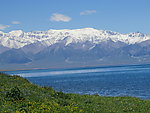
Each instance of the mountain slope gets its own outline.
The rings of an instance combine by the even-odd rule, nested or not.
[[[13,49],[9,50],[5,52],[4,51],[1,55],[0,53],[0,60],[1,64],[6,64],[9,63],[7,64],[11,63],[13,64],[14,63],[21,64],[30,62],[32,61],[28,58],[27,57],[24,52],[21,51],[16,49]]]
[[[79,29],[71,30],[67,29],[63,30],[52,30],[44,31],[24,32],[20,30],[7,33],[0,32],[0,69],[8,68],[9,69],[16,67],[16,69],[37,68],[41,68],[56,67],[60,68],[65,67],[72,67],[89,66],[112,65],[133,64],[137,64],[150,63],[150,35],[140,33],[140,32],[131,33],[127,34],[123,34],[115,32],[103,30],[99,30],[91,28],[85,28],[83,29]]]

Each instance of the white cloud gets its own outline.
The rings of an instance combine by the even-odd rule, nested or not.
[[[82,12],[80,12],[80,15],[87,15],[91,14],[96,13],[96,10],[86,10]]]
[[[61,14],[57,13],[56,13],[52,14],[52,16],[50,18],[51,21],[62,22],[69,22],[71,19],[71,17]]]
[[[4,25],[0,24],[0,30],[3,30],[11,26],[7,25]]]
[[[21,22],[17,21],[12,21],[11,24],[21,24]]]

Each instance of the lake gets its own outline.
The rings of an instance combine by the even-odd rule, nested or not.
[[[147,64],[143,65],[134,65],[118,66],[114,66],[94,67],[84,68],[64,69],[40,69],[34,70],[14,71],[9,71],[4,73],[13,74],[11,75],[16,74],[21,76],[27,79],[31,82],[37,84],[41,86],[50,86],[54,88],[54,89],[58,91],[62,91],[66,93],[90,94],[98,94],[102,96],[129,96],[138,97],[144,99],[150,99],[150,64]]]

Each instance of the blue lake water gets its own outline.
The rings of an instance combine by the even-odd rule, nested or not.
[[[10,71],[5,73],[12,74],[16,74],[26,78],[33,83],[43,86],[50,86],[54,88],[55,90],[62,91],[68,93],[90,94],[98,94],[102,96],[129,96],[138,97],[144,99],[150,99],[150,64],[145,64],[147,65],[138,65],[118,66],[112,66],[100,67],[84,68],[64,69],[42,69],[36,70],[16,71]]]

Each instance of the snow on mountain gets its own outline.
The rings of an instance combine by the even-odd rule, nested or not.
[[[10,36],[14,36],[18,37],[22,35],[23,33],[23,31],[21,30],[15,30],[17,31],[13,31],[9,32]]]
[[[130,45],[131,44],[140,43],[147,40],[150,40],[150,35],[146,35],[138,32],[135,33],[123,34],[115,32],[103,30],[99,30],[91,28],[86,28],[82,29],[75,29],[71,30],[67,29],[61,30],[54,30],[42,31],[24,32],[20,30],[14,31],[12,31],[8,33],[4,33],[0,31],[0,45],[5,47],[12,48],[17,48],[15,49],[21,48],[28,45],[39,43],[46,47],[59,42],[65,41],[67,43],[64,45],[68,45],[71,43],[85,42],[88,41],[94,44],[98,44],[105,41],[110,40],[114,41],[115,42],[119,42],[117,41],[123,42]]]
[[[43,31],[23,32],[22,30],[12,31],[8,33],[0,32],[0,69],[6,69],[4,68],[11,69],[39,68],[58,67],[74,67],[89,66],[112,65],[139,64],[150,63],[150,35],[143,34],[139,32],[136,32],[127,34],[123,34],[116,32],[103,30],[99,30],[91,28],[86,28],[82,29],[75,29],[53,30]]]

